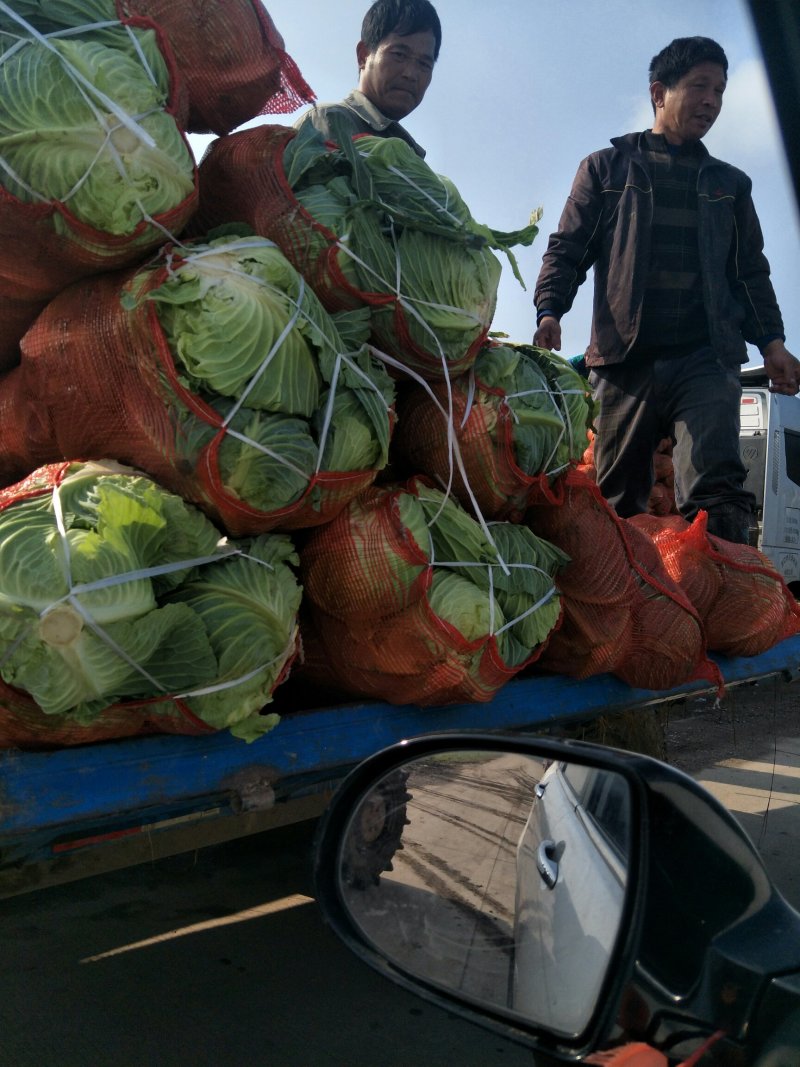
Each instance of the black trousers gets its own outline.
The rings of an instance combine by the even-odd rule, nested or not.
[[[653,455],[661,439],[672,435],[676,504],[682,516],[691,522],[700,510],[708,511],[708,531],[729,541],[748,542],[750,526],[755,524],[755,497],[743,487],[747,473],[739,453],[741,385],[737,369],[722,364],[711,349],[706,346],[684,357],[643,361],[592,369],[589,379],[596,400],[594,453],[599,489],[622,518],[645,512],[654,480]]]

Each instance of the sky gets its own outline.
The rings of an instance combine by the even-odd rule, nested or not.
[[[505,261],[492,329],[507,333],[512,341],[530,342],[534,329],[533,291],[550,231],[555,229],[580,159],[607,145],[612,136],[651,127],[652,119],[647,74],[651,58],[675,37],[701,34],[720,41],[729,59],[729,80],[720,117],[703,141],[711,153],[745,170],[753,182],[753,196],[762,226],[773,282],[784,319],[788,348],[800,357],[800,216],[795,204],[763,64],[744,0],[506,0],[434,0],[443,28],[442,49],[426,99],[403,123],[426,149],[429,166],[454,181],[476,220],[508,231],[526,224],[533,209],[544,209],[536,241],[516,254],[528,291],[522,290]],[[290,53],[320,102],[339,100],[357,85],[356,45],[369,0],[267,0],[266,6]],[[590,337],[591,275],[562,323],[562,355],[582,353]],[[267,116],[254,121],[292,124],[305,108],[289,116]],[[208,138],[191,138],[199,159]],[[751,363],[762,362],[757,349],[750,348]]]

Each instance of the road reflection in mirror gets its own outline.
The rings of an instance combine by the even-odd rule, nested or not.
[[[357,806],[341,846],[339,862],[341,897],[353,921],[374,948],[406,973],[478,1004],[570,1036],[579,1034],[589,1022],[609,966],[624,907],[631,823],[629,785],[620,774],[575,763],[551,762],[516,753],[453,751],[409,762],[379,780]]]

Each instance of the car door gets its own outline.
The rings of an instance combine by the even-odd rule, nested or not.
[[[609,963],[623,908],[630,823],[628,786],[618,774],[560,761],[549,766],[537,788],[536,796],[518,845],[515,932],[515,957],[512,1000],[514,1009],[552,1029],[575,1035],[586,1025]]]

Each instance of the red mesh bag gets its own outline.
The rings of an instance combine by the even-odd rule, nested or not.
[[[168,697],[120,702],[103,710],[95,721],[87,725],[77,723],[67,715],[47,715],[29,695],[10,686],[0,679],[0,749],[17,748],[31,750],[56,748],[155,733],[197,735],[217,732],[193,713],[186,703],[179,698]],[[21,500],[51,492],[67,473],[68,464],[55,464],[40,468],[17,484],[0,490],[0,511]]]
[[[401,520],[398,498],[404,490],[372,488],[342,511],[331,523],[310,532],[300,552],[305,611],[301,629],[310,654],[298,673],[316,685],[334,686],[347,693],[397,703],[425,706],[490,701],[499,688],[538,658],[545,644],[538,646],[524,662],[512,666],[503,661],[497,637],[489,634],[469,641],[455,626],[434,612],[429,597],[436,570]],[[417,492],[421,482],[415,482],[410,491]]]
[[[626,543],[619,533],[617,517],[589,478],[578,470],[560,477],[550,488],[541,485],[530,498],[526,521],[535,532],[558,546],[570,557],[570,562],[559,574],[557,583],[560,590],[566,597],[603,605],[616,603],[628,605],[636,586]]]
[[[195,170],[193,192],[170,210],[142,220],[130,234],[116,235],[96,229],[75,217],[66,205],[58,201],[26,203],[11,194],[0,185],[0,372],[19,363],[19,342],[23,333],[51,298],[72,282],[84,277],[132,264],[164,242],[165,234],[180,235],[198,206],[197,175]],[[180,126],[180,93],[170,61],[169,46],[158,36],[170,69],[172,92],[167,112],[174,115]],[[124,21],[133,26],[153,28],[150,20],[134,19]]]
[[[201,508],[235,537],[277,530],[292,530],[329,521],[340,509],[373,481],[377,471],[321,472],[313,476],[301,498],[289,506],[266,513],[250,506],[224,486],[219,472],[218,454],[225,432],[220,415],[181,383],[153,303],[139,301],[131,311],[121,305],[123,289],[138,298],[159,285],[165,276],[166,266],[146,274],[136,270],[89,279],[68,288],[52,301],[23,338],[21,365],[5,375],[0,390],[0,481],[6,485],[38,465],[64,459],[115,459],[143,470],[163,486]],[[216,430],[210,442],[199,450],[187,444],[178,423],[187,412]]]
[[[487,702],[521,669],[504,665],[493,640],[467,642],[456,628],[434,614],[425,596],[395,615],[373,621],[349,619],[346,623],[315,610],[312,614],[316,636],[321,645],[324,658],[317,657],[317,673],[309,672],[308,678],[316,684],[334,684],[349,693],[398,705],[437,706],[467,702]]]
[[[586,474],[573,470],[559,479],[554,488],[541,493],[527,513],[526,520],[533,530],[567,552],[572,561],[557,575],[556,583],[562,595],[564,616],[560,631],[554,635],[538,661],[541,666],[577,677],[587,677],[598,666],[637,688],[664,690],[691,680],[708,679],[721,686],[721,674],[706,655],[704,629],[696,611],[665,569],[652,539],[635,526],[618,517]],[[570,655],[574,652],[577,658],[570,665]]]
[[[71,720],[69,716],[45,714],[32,700],[0,681],[0,749],[47,750],[145,735],[161,734],[200,735],[217,732],[200,720],[178,700],[171,704],[161,701],[118,704],[103,710],[95,722],[84,726]]]
[[[562,594],[563,615],[560,627],[552,635],[538,663],[545,669],[579,679],[605,673],[612,673],[630,654],[633,631],[633,617],[628,605],[619,603],[591,604]]]
[[[200,206],[191,230],[198,235],[230,222],[246,223],[258,234],[273,240],[308,283],[328,311],[349,310],[367,305],[377,309],[392,308],[392,316],[373,315],[373,341],[379,348],[426,378],[441,378],[443,373],[441,354],[416,343],[411,335],[406,310],[397,294],[365,291],[355,288],[341,270],[337,235],[317,221],[294,196],[283,169],[283,151],[297,132],[288,126],[264,125],[236,132],[212,143],[200,165]],[[448,362],[448,374],[455,376],[470,367],[488,336],[488,326],[478,334],[460,359]]]
[[[308,539],[301,553],[303,587],[306,595],[316,608],[333,618],[348,620],[390,616],[417,601],[429,586],[431,577],[427,554],[415,541],[401,520],[397,494],[382,488],[370,487],[348,505],[347,510]]]
[[[303,78],[294,60],[288,55],[282,38],[260,0],[116,0],[116,9],[121,20],[133,15],[145,16],[160,28],[171,47],[180,76],[185,83],[189,99],[189,111],[186,128],[190,131],[224,134],[260,114],[286,114],[315,99],[315,95]]]
[[[449,484],[452,475],[452,492],[468,508],[473,501],[486,518],[519,521],[524,514],[531,486],[544,475],[528,476],[518,467],[515,457],[510,412],[503,407],[498,416],[494,437],[490,433],[494,413],[481,405],[469,405],[468,387],[462,378],[450,383],[431,383],[432,396],[422,390],[415,390],[400,409],[395,446],[411,467],[431,477],[440,484]],[[452,437],[449,431],[448,402],[452,395]],[[463,469],[452,451],[457,447]]]
[[[701,511],[691,525],[677,516],[662,521],[652,517],[638,517],[631,521],[651,535],[669,574],[681,587],[697,609],[705,628],[707,646],[710,650],[733,656],[748,656],[760,654],[784,639],[800,631],[800,606],[768,558],[755,547],[725,541],[707,533],[707,514]]]
[[[655,544],[665,568],[672,579],[679,585],[702,619],[706,621],[709,610],[721,592],[723,577],[709,553],[710,546],[705,530],[705,520],[691,524],[678,515],[662,517],[654,515],[640,515],[629,519],[630,523],[649,534]],[[712,638],[706,626],[706,639],[708,647],[714,649]]]

